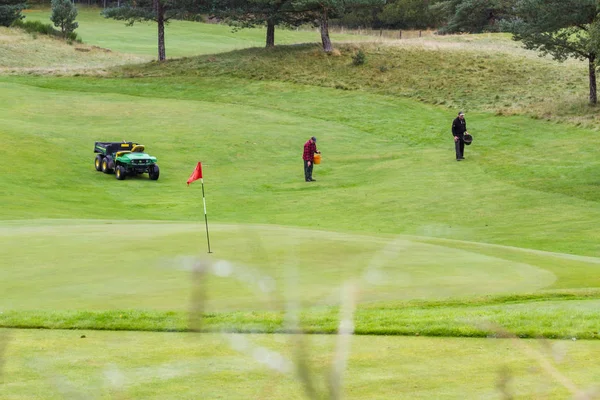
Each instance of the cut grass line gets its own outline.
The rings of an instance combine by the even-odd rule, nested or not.
[[[585,262],[588,263],[600,264],[600,257],[583,256],[565,253],[552,252],[540,250],[510,246],[479,242],[473,242],[461,240],[440,238],[434,238],[422,236],[410,236],[410,240],[439,245],[445,243],[457,245],[461,247],[478,246],[493,249],[501,249],[515,251],[520,251],[537,255],[560,258],[568,260]]]
[[[547,293],[545,298],[540,295],[504,296],[481,300],[470,300],[463,302],[407,302],[403,304],[390,305],[386,308],[375,308],[361,307],[356,312],[355,322],[357,335],[407,335],[457,337],[492,337],[505,336],[504,331],[523,338],[555,338],[600,339],[600,330],[597,323],[597,308],[600,303],[600,291],[561,293]],[[184,332],[191,331],[189,313],[181,311],[112,310],[108,311],[10,311],[0,314],[0,327],[7,328],[51,329],[78,329],[128,331],[165,331]],[[297,333],[285,327],[285,313],[281,311],[251,311],[249,312],[204,313],[200,332],[271,333]],[[334,307],[308,309],[301,313],[300,324],[302,332],[314,334],[332,334],[337,332],[339,309]]]

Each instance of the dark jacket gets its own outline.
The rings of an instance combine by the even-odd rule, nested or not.
[[[457,118],[455,118],[452,124],[452,132],[453,136],[463,137],[464,132],[468,131],[467,130],[466,125],[466,121],[463,117],[462,121],[458,116]]]

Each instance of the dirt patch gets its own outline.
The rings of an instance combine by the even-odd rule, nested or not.
[[[111,53],[112,51],[112,50],[104,48],[97,46],[92,46],[92,49],[99,50],[107,53]]]

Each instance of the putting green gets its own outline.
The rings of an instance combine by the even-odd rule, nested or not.
[[[19,310],[96,310],[120,308],[179,310],[189,307],[193,283],[192,272],[200,265],[207,268],[208,311],[277,309],[290,299],[298,299],[306,305],[337,305],[341,284],[349,281],[356,282],[360,290],[359,301],[425,299],[501,293],[530,292],[553,285],[555,274],[538,267],[453,247],[450,242],[443,245],[422,243],[409,238],[358,235],[271,226],[211,224],[212,254],[208,255],[204,224],[75,220],[48,221],[3,222],[0,226],[0,245],[6,250],[0,275],[1,308]]]

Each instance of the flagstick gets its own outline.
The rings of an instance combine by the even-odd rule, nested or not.
[[[207,237],[208,248],[208,252],[209,254],[212,253],[210,247],[209,233],[208,226],[207,218],[206,203],[205,198],[204,187],[203,178],[201,178],[202,190],[203,201],[204,211],[205,220]]]

